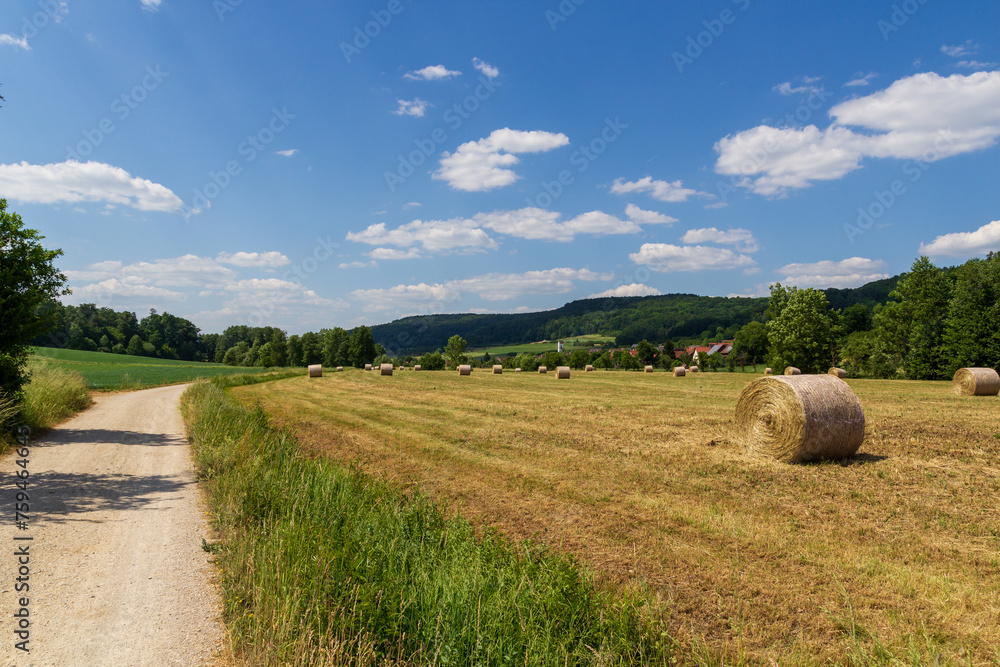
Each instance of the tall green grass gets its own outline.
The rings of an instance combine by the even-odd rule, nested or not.
[[[21,419],[34,430],[47,429],[89,406],[92,401],[85,381],[79,374],[45,363],[34,363],[29,366],[31,374],[31,380],[25,387],[23,404],[21,410]]]
[[[183,401],[200,477],[208,489],[215,522],[222,539],[219,560],[228,624],[242,659],[252,665],[594,665],[671,664],[673,643],[657,624],[644,618],[639,598],[599,592],[577,561],[533,543],[514,544],[492,530],[477,538],[469,524],[459,518],[447,519],[441,509],[420,495],[409,496],[358,471],[343,469],[323,460],[305,458],[292,436],[269,426],[264,411],[241,408],[224,390],[225,379],[192,386]]]

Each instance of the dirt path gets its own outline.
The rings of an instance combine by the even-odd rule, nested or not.
[[[14,517],[16,456],[9,454],[0,461],[0,619],[0,665],[26,666],[198,666],[210,664],[223,642],[219,599],[208,554],[200,547],[208,532],[205,510],[195,482],[189,451],[177,405],[185,386],[173,386],[99,397],[96,405],[59,427],[31,446],[29,460],[30,520],[28,530],[17,530]],[[30,654],[15,648],[16,614],[21,596],[29,596]],[[15,551],[27,545],[30,553],[30,593],[16,593],[19,563]]]

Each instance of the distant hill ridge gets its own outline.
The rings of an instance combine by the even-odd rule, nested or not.
[[[373,338],[392,354],[403,352],[419,353],[444,347],[449,337],[456,334],[465,339],[471,348],[494,347],[592,334],[614,337],[618,345],[630,345],[640,340],[659,341],[698,338],[732,338],[735,332],[751,321],[764,319],[768,297],[714,297],[689,294],[668,294],[643,297],[613,297],[576,300],[554,310],[514,314],[475,314],[467,313],[413,316],[371,327]],[[896,276],[851,289],[824,289],[832,309],[842,309],[857,303],[877,304],[885,302],[901,276]]]

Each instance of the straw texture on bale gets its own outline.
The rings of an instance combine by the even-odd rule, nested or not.
[[[520,368],[514,368],[515,372],[518,373],[522,372],[522,369]]]
[[[699,372],[699,369],[697,365],[693,365],[688,368],[689,372],[694,373]]]
[[[1000,376],[993,368],[974,367],[958,369],[953,378],[953,384],[955,392],[960,395],[977,396],[994,396],[1000,393]]]
[[[322,365],[318,364],[313,365],[308,365],[308,377],[322,377]]]
[[[372,364],[368,363],[366,363],[364,367],[364,370],[368,371],[372,370]]]
[[[801,375],[801,370],[795,367],[791,366],[787,366],[784,370],[783,374],[786,376],[790,376]]]
[[[503,370],[503,369],[502,365],[493,365],[492,370],[493,374],[502,374]]]
[[[686,373],[685,369],[683,367],[679,366],[673,369],[673,375],[676,377],[685,377]]]
[[[557,379],[569,379],[571,374],[570,367],[566,366],[560,366],[556,368]]]
[[[460,375],[471,375],[472,369],[471,365],[458,365],[458,371]]]
[[[337,366],[336,368],[336,372],[343,372],[343,366]]]
[[[414,366],[413,370],[418,371],[422,370],[422,366],[419,364],[418,364]]]
[[[585,366],[585,372],[590,372],[595,371],[595,367],[593,365],[589,365],[589,364]]]
[[[393,365],[386,363],[380,365],[380,374],[383,376],[393,376]]]
[[[771,375],[774,373],[773,372],[772,368],[769,367],[765,368],[765,370],[764,375]]]
[[[843,379],[847,377],[847,372],[843,369],[841,369],[836,367],[832,367],[828,370],[828,374],[839,378]]]
[[[547,367],[545,366],[539,366],[538,369],[538,373],[543,374],[547,373]]]
[[[654,369],[652,365],[646,365],[644,368],[644,372],[649,373],[653,373]]]
[[[854,455],[864,440],[865,420],[860,402],[847,383],[831,375],[801,375],[784,377],[764,377],[753,381],[742,390],[736,401],[736,415],[737,429],[743,434],[745,447],[752,452],[790,463],[795,462],[842,458]]]

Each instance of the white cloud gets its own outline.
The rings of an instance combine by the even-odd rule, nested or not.
[[[499,74],[499,69],[477,57],[472,59],[472,61],[474,68],[490,79],[496,78]]]
[[[813,125],[802,128],[780,128],[761,126],[723,138],[714,145],[719,155],[716,165],[717,173],[745,176],[744,185],[762,195],[783,195],[788,189],[808,187],[813,181],[837,179],[858,168],[865,157],[934,160],[994,146],[1000,133],[1000,72],[977,72],[972,74],[943,77],[935,73],[924,73],[898,80],[884,90],[838,104],[829,111],[835,122],[823,131]],[[864,132],[857,132],[846,126],[860,127]]]
[[[630,220],[623,220],[612,215],[599,211],[591,211],[580,215],[570,220],[565,223],[566,228],[573,233],[588,234],[596,236],[619,234],[631,234],[640,232],[642,227]]]
[[[378,266],[376,261],[363,262],[361,261],[355,261],[351,262],[340,263],[337,268],[343,269],[366,268],[374,267]]]
[[[777,270],[785,275],[783,283],[800,287],[833,288],[845,288],[856,287],[877,280],[888,278],[888,274],[884,273],[885,264],[884,260],[874,260],[858,257],[854,257],[839,261],[826,260],[813,263],[792,263]]]
[[[800,85],[794,85],[790,82],[784,82],[773,87],[773,91],[777,92],[782,95],[787,96],[798,94],[809,94],[823,91],[822,87],[813,85],[821,79],[821,77],[802,77]]]
[[[632,204],[628,204],[625,209],[626,215],[630,220],[640,225],[649,224],[661,224],[670,225],[677,221],[676,218],[657,212],[644,210]]]
[[[749,230],[738,228],[723,231],[713,227],[688,230],[681,238],[682,242],[688,244],[711,243],[737,246],[738,252],[753,253],[760,249],[758,243]]]
[[[634,192],[647,192],[655,199],[666,202],[682,202],[693,196],[712,196],[707,193],[688,188],[684,188],[680,180],[672,182],[653,180],[650,175],[633,182],[626,182],[621,178],[616,179],[611,187],[611,192],[615,194],[626,194]]]
[[[297,149],[289,149],[285,150],[280,150],[275,152],[280,155],[285,157],[289,157],[293,156],[300,151]]]
[[[397,98],[397,102],[399,106],[393,113],[397,115],[406,115],[416,117],[423,117],[428,106],[432,106],[428,102],[419,98],[408,100]]]
[[[161,0],[141,0],[142,8],[149,11],[156,11],[160,8]]]
[[[970,39],[963,45],[942,45],[940,48],[941,52],[951,57],[956,58],[968,55],[975,52],[977,48]]]
[[[933,256],[949,256],[966,258],[985,254],[990,251],[1000,251],[1000,219],[986,224],[972,232],[958,232],[937,236],[931,243],[919,245],[919,254]]]
[[[420,248],[429,253],[474,252],[498,248],[497,243],[485,232],[462,218],[442,221],[433,220],[429,221],[414,220],[395,229],[388,229],[385,223],[378,223],[371,225],[361,232],[349,232],[346,237],[349,241],[378,246],[394,246],[398,248],[415,249]]]
[[[406,203],[402,205],[402,209],[406,210],[423,206],[420,202],[411,201]]]
[[[456,71],[448,70],[444,65],[433,65],[404,74],[404,79],[429,81],[432,80],[441,80],[461,75],[461,71]]]
[[[479,213],[472,218],[471,223],[504,234],[524,239],[566,241],[572,240],[572,232],[568,231],[563,224],[559,222],[560,214],[554,211],[531,207],[527,207],[518,210],[500,211],[495,211],[488,213]]]
[[[400,260],[417,258],[421,257],[420,251],[414,247],[407,250],[403,250],[392,248],[386,248],[380,247],[374,249],[367,254],[373,260]]]
[[[460,295],[445,285],[438,284],[432,285],[421,283],[416,285],[399,285],[386,289],[360,289],[352,291],[350,295],[354,301],[362,303],[365,312],[393,311],[422,312],[438,310],[435,306],[460,301]]]
[[[73,288],[73,293],[68,297],[63,297],[66,303],[80,304],[84,303],[107,304],[119,304],[122,300],[146,302],[158,302],[165,300],[176,302],[186,301],[188,295],[184,293],[148,285],[124,282],[116,278],[110,278],[99,282]]]
[[[650,296],[663,294],[658,289],[639,283],[631,283],[633,284],[624,285],[591,295],[588,298],[624,297],[641,296]]]
[[[855,78],[843,84],[843,87],[859,87],[868,86],[873,78],[877,77],[877,73],[871,71],[866,74],[859,72],[855,74]]]
[[[20,202],[48,204],[104,201],[114,205],[126,205],[140,210],[170,212],[179,210],[184,202],[165,186],[134,176],[119,167],[92,161],[84,163],[69,161],[55,164],[33,165],[26,162],[0,165],[0,191],[10,198]]]
[[[994,62],[983,62],[975,60],[963,60],[956,63],[956,66],[971,69],[987,69],[996,67],[998,63]]]
[[[290,264],[290,260],[284,255],[277,251],[272,251],[260,253],[256,252],[245,252],[241,251],[232,254],[220,251],[215,260],[220,263],[243,267],[274,268]]]
[[[720,248],[701,246],[682,246],[660,243],[642,244],[639,252],[630,254],[629,258],[636,264],[648,266],[651,270],[661,272],[714,270],[740,268],[757,265],[749,255],[739,254],[727,248]]]
[[[26,51],[31,50],[29,45],[25,36],[18,38],[10,34],[0,34],[0,44],[11,45],[22,49]]]
[[[466,191],[484,191],[512,184],[518,179],[517,173],[508,168],[520,163],[515,154],[544,152],[570,144],[565,134],[540,131],[520,131],[503,128],[494,131],[486,138],[461,144],[453,153],[444,152],[440,161],[441,168],[433,174],[433,178],[446,181],[454,189]]]

